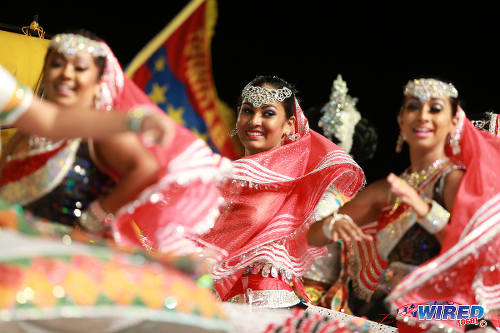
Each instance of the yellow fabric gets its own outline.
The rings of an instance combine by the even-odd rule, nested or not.
[[[45,55],[50,42],[49,40],[42,39],[4,31],[0,31],[0,45],[3,45],[0,49],[0,62],[17,80],[33,89],[35,89],[38,82],[43,65]]]
[[[50,42],[49,40],[26,36],[21,34],[13,33],[0,30],[0,64],[14,76],[20,82],[26,85],[32,89],[36,90],[42,69],[45,55]],[[15,133],[16,129],[3,129],[0,131],[1,137],[1,148],[5,148],[9,138]]]

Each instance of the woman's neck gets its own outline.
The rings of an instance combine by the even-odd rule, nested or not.
[[[430,150],[422,151],[423,150],[410,149],[410,168],[412,172],[422,170],[427,167],[433,164],[434,161],[446,158],[446,153],[445,155],[444,147],[439,147],[439,149]]]

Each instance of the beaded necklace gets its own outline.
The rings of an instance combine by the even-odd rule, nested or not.
[[[430,165],[419,171],[410,172],[410,168],[406,169],[401,176],[408,184],[416,190],[420,190],[427,180],[432,179],[435,173],[441,169],[442,165],[449,160],[446,156],[445,158],[436,160]]]

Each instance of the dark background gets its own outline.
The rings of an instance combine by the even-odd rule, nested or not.
[[[302,107],[306,109],[327,103],[333,79],[340,73],[347,82],[350,95],[359,98],[358,110],[377,127],[379,135],[377,153],[371,161],[362,164],[369,181],[385,176],[389,171],[401,172],[408,164],[407,151],[397,156],[394,151],[397,134],[396,115],[400,107],[402,89],[408,80],[420,76],[437,76],[453,82],[457,88],[468,114],[500,109],[498,94],[498,69],[500,37],[500,16],[493,2],[463,4],[434,1],[391,2],[339,1],[302,1],[295,4],[288,1],[262,1],[218,0],[218,18],[212,45],[213,74],[218,92],[222,100],[233,106],[243,86],[257,74],[276,74],[297,85]],[[159,3],[148,1],[117,4],[113,3],[114,8],[106,7],[106,2],[44,2],[34,3],[18,2],[14,10],[1,5],[0,22],[5,26],[27,26],[36,14],[40,25],[51,35],[72,28],[85,28],[94,32],[107,41],[124,67],[189,1],[164,1]],[[310,115],[312,128],[320,116]]]

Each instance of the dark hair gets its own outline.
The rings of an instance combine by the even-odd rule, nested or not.
[[[457,97],[450,97],[447,99],[449,99],[451,106],[452,112],[452,116],[455,116],[458,111],[459,107],[463,105],[462,101]],[[440,78],[436,76],[424,76],[426,77],[421,76],[421,77],[414,78],[409,81],[411,81],[424,78],[427,79],[432,79],[440,81],[447,84],[452,84],[451,81]],[[404,94],[403,97],[401,105],[404,105],[405,100],[406,96]]]
[[[85,29],[78,29],[74,30],[68,30],[63,33],[70,33],[79,35],[95,41],[102,41],[102,39],[92,32]],[[106,57],[102,56],[98,56],[100,57],[93,57],[95,63],[98,68],[98,79],[102,79],[101,78],[104,73],[105,68],[106,64]],[[48,56],[50,52],[50,48],[46,55],[44,60],[44,64],[48,63],[47,62]]]
[[[290,97],[283,100],[282,104],[285,110],[286,114],[286,118],[289,119],[293,116],[294,112],[294,97],[297,92],[296,88],[291,84],[285,80],[275,75],[259,75],[247,84],[260,87],[265,84],[269,85],[275,89],[280,89],[284,87],[288,88],[292,91],[293,95]],[[237,105],[237,110],[240,108],[243,101],[243,99],[240,95]]]

